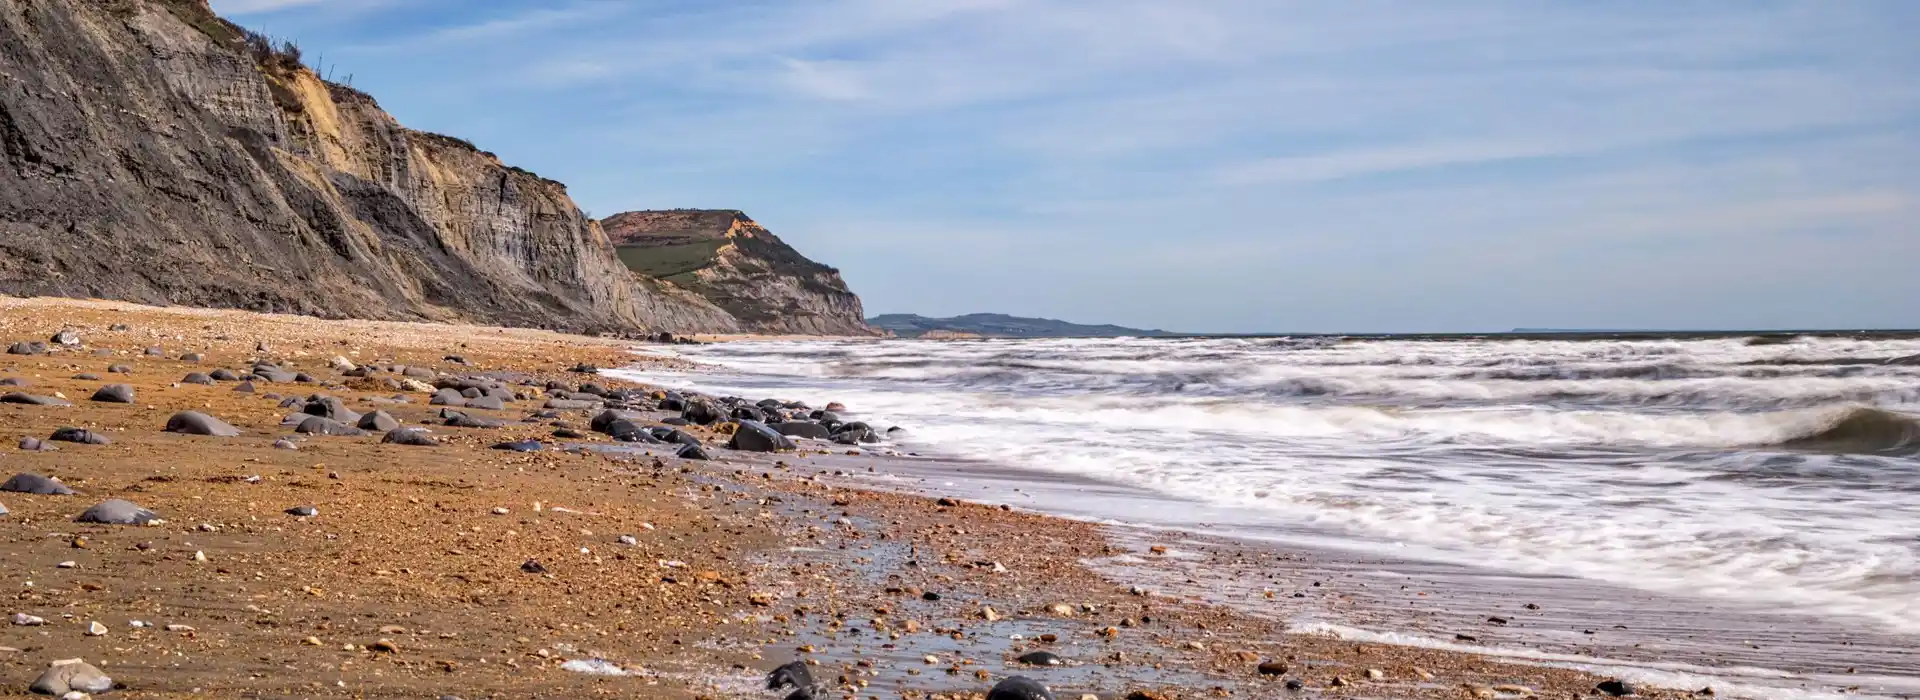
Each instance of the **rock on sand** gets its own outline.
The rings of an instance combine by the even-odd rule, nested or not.
[[[165,432],[220,437],[236,437],[242,434],[239,429],[209,415],[193,411],[185,411],[176,414],[170,418],[165,427]]]
[[[91,507],[76,518],[76,522],[124,525],[142,525],[160,518],[155,513],[126,500],[111,499]]]

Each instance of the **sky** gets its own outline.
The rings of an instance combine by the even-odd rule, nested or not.
[[[872,313],[1007,313],[1195,332],[1399,332],[1571,328],[1920,328],[1920,3],[1902,0],[1669,2],[1148,0],[213,0],[215,8],[242,25],[299,42],[310,64],[369,93],[407,126],[463,137],[515,164],[564,182],[584,209],[600,217],[637,208],[741,208],[810,257],[838,267]]]

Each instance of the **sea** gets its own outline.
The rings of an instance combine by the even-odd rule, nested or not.
[[[1129,498],[1076,497],[1072,489],[999,494],[1013,505],[1118,523],[1197,530],[1581,582],[1710,607],[1872,635],[1882,646],[1920,648],[1920,338],[1810,335],[1794,337],[1319,337],[753,341],[645,350],[703,364],[699,372],[638,371],[633,378],[724,395],[843,403],[856,418],[893,431],[887,449],[973,461],[1035,478],[1110,485]]]

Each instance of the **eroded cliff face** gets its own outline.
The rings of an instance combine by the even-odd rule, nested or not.
[[[572,202],[563,185],[504,164],[461,140],[405,129],[364,93],[322,81],[289,58],[263,57],[200,0],[8,0],[0,5],[0,291],[12,294],[92,297],[351,317],[462,320],[583,330],[737,331],[744,324],[699,294],[635,276],[617,259],[605,233]]]
[[[837,270],[808,259],[739,210],[666,210],[627,212],[604,219],[601,224],[615,244],[622,261],[638,273],[655,277],[697,293],[734,316],[750,331],[779,334],[842,335],[877,335],[866,325],[860,299],[850,291]]]

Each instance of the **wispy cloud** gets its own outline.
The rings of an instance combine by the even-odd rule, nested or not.
[[[563,180],[594,211],[674,205],[747,207],[805,250],[824,251],[878,310],[1026,310],[1160,326],[1224,329],[1499,328],[1556,304],[1567,325],[1710,325],[1717,314],[1807,307],[1772,295],[1762,274],[1811,259],[1828,266],[1800,273],[1852,289],[1867,261],[1912,256],[1913,192],[1920,192],[1920,50],[1903,32],[1920,20],[1920,5],[1892,0],[1725,5],[1283,0],[923,0],[592,1],[408,2],[373,20],[313,24],[316,45],[354,48],[331,51],[406,121],[472,138],[506,157]],[[1786,319],[1779,324],[1920,323],[1912,308],[1874,299],[1832,299],[1851,319]],[[1680,277],[1686,268],[1747,270],[1712,279],[1739,287],[1740,308],[1713,302]],[[1631,323],[1617,299],[1680,296],[1674,303],[1633,308],[1669,319]],[[1920,296],[1920,276],[1903,276],[1872,288],[1887,299]],[[327,15],[329,3],[276,11],[276,23]],[[1837,237],[1857,247],[1858,264],[1819,250]],[[963,270],[1001,270],[997,285],[978,285]],[[1270,310],[1237,299],[1304,299]],[[1667,276],[1643,282],[1624,272],[1644,268]]]

